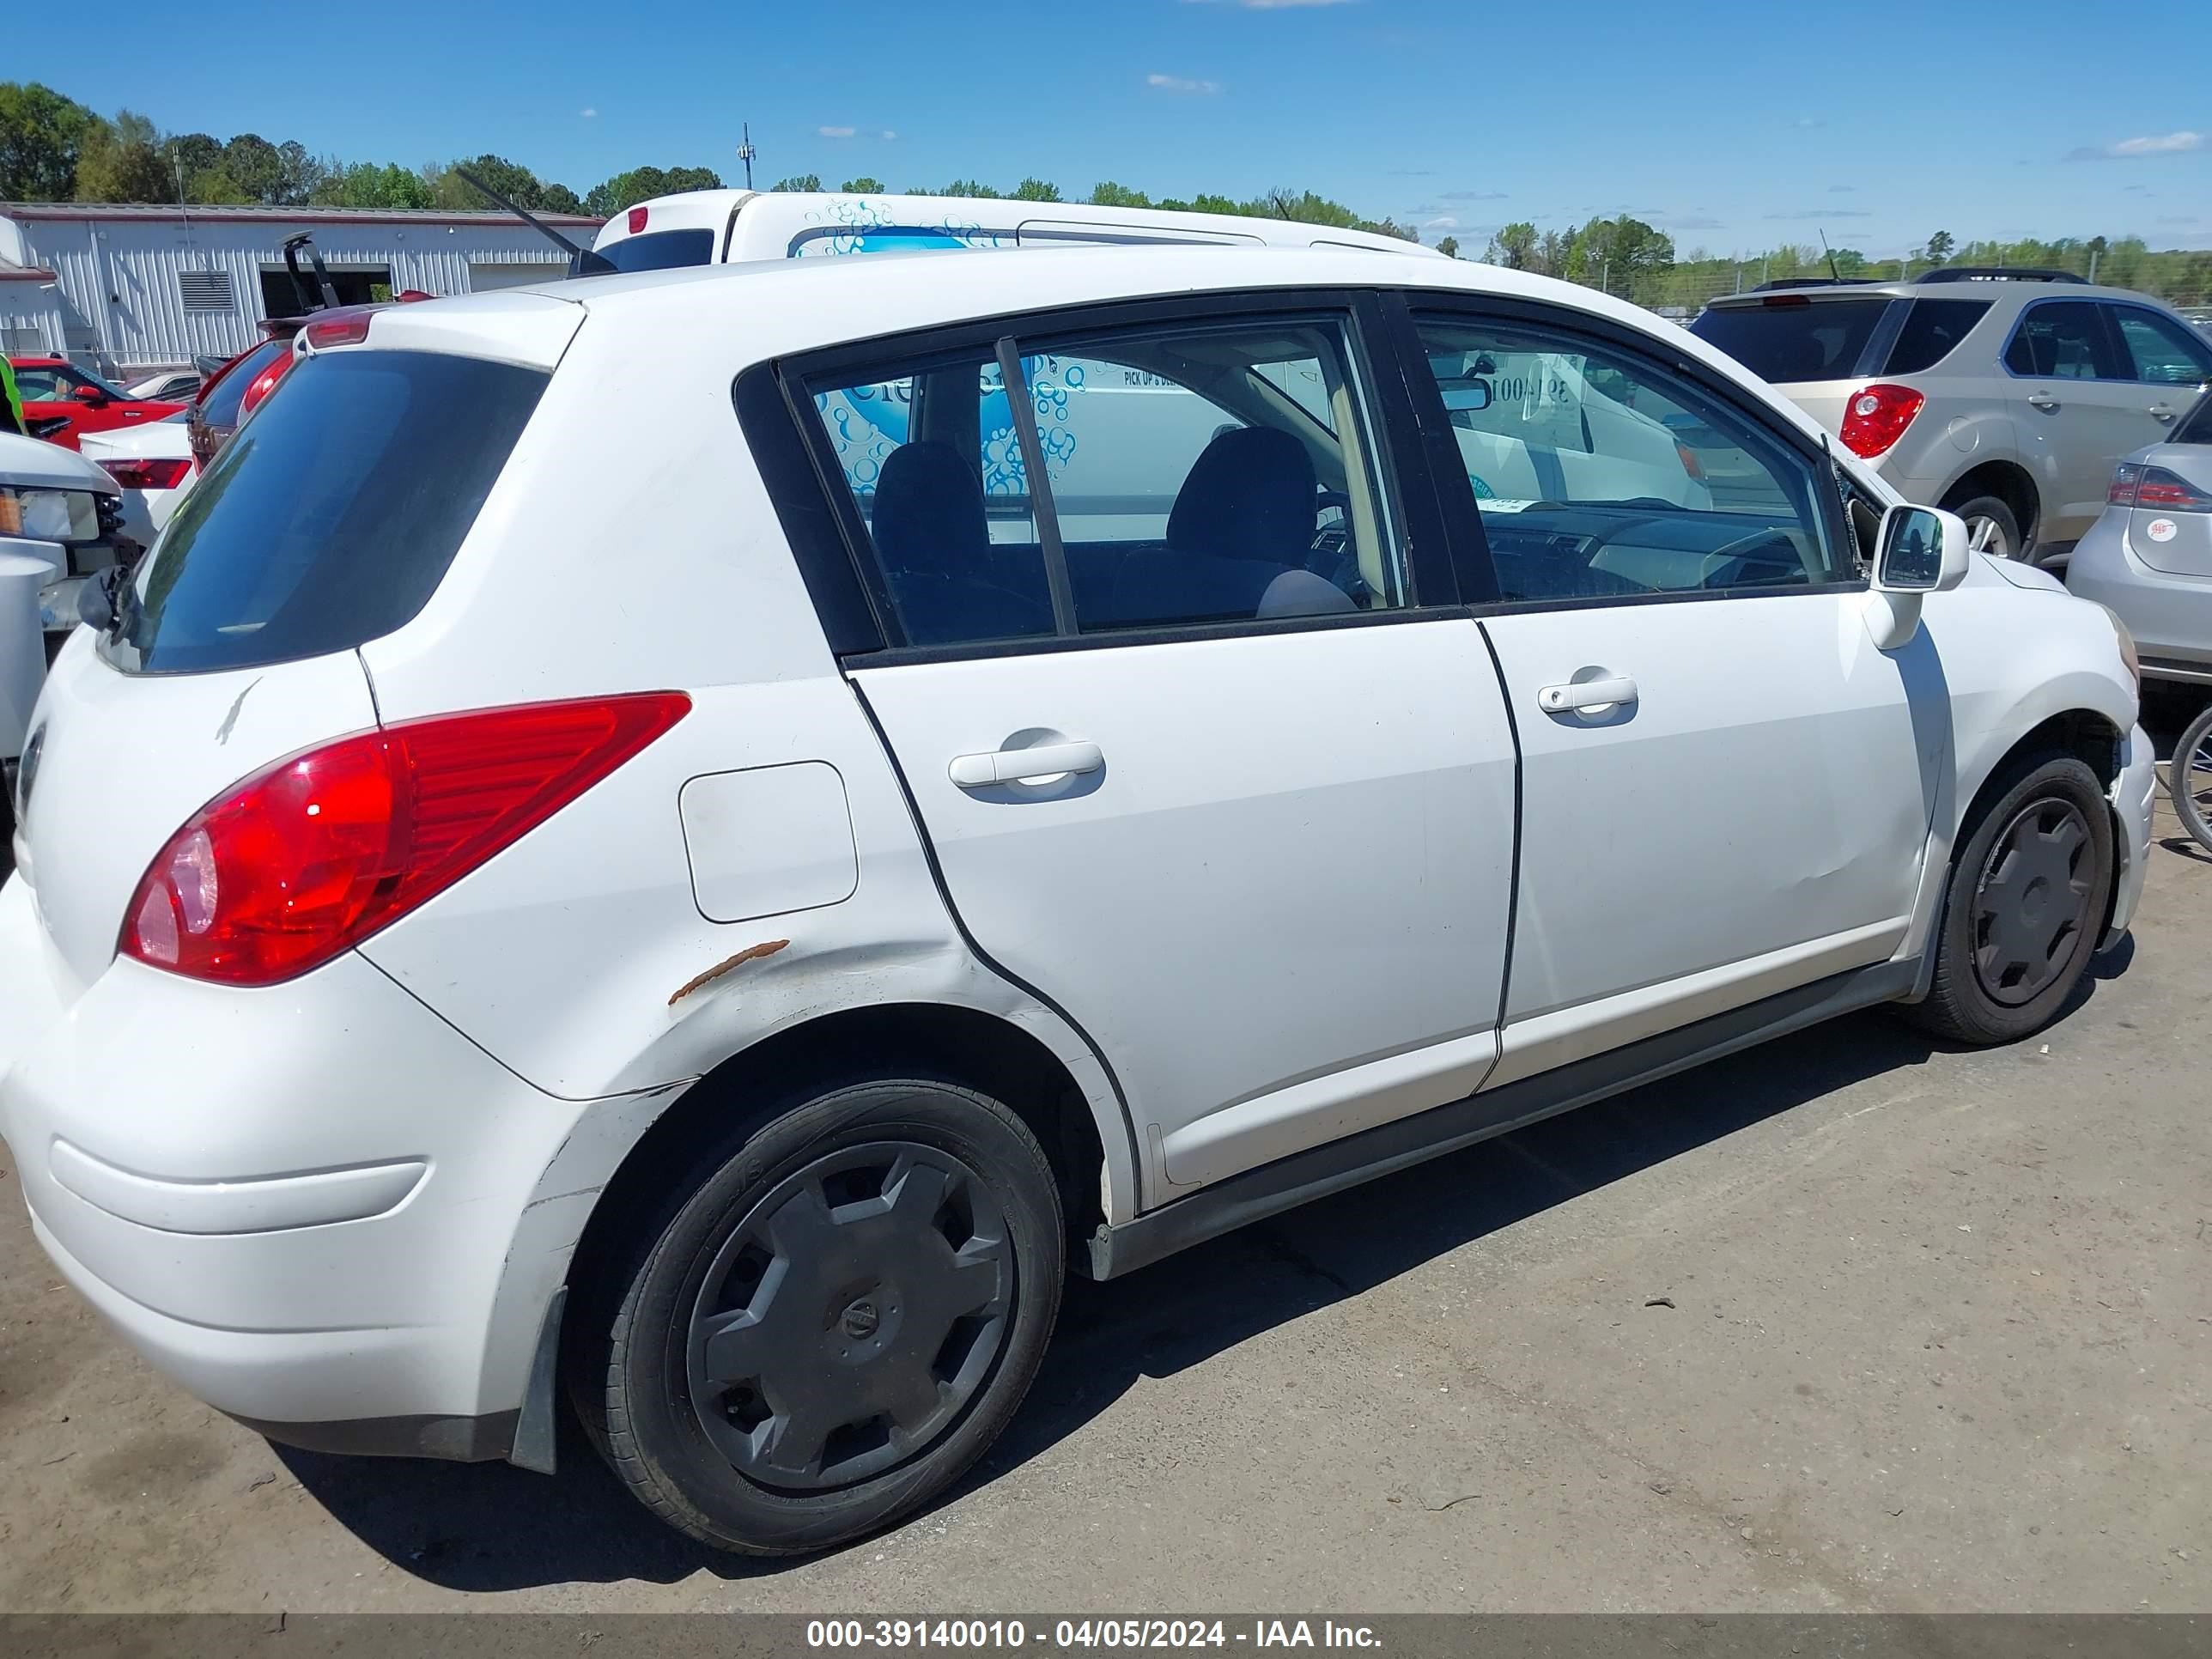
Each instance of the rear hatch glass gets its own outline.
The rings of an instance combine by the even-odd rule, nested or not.
[[[647,233],[627,237],[593,250],[620,271],[631,272],[707,264],[714,261],[714,232],[703,228]]]
[[[139,573],[117,634],[102,642],[102,656],[124,672],[200,672],[260,666],[351,649],[404,625],[434,592],[535,407],[549,378],[544,371],[442,353],[352,349],[316,355],[292,368],[281,397],[271,398],[225,449],[189,495]]]
[[[1691,331],[1766,380],[1778,384],[1834,380],[1856,377],[1868,344],[1893,301],[1887,295],[1818,300],[1786,295],[1753,304],[1711,306],[1693,321]]]

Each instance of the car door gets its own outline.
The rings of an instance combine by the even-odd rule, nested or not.
[[[55,365],[15,366],[14,373],[27,421],[33,423],[59,418],[66,423],[51,440],[74,447],[76,433],[83,414],[83,406],[70,400]]]
[[[2212,343],[2179,320],[2145,307],[2115,303],[2109,307],[2138,398],[2144,423],[2140,445],[2164,441],[2171,436],[2175,422],[2191,410],[2206,385],[2212,384]]]
[[[2154,438],[2143,434],[2152,427],[2142,387],[2135,384],[2106,306],[2094,300],[2041,300],[2021,313],[2002,356],[2015,434],[2042,489],[2045,515],[2036,538],[2045,545],[2075,542],[2104,510],[2112,467],[2121,457]]]
[[[1919,884],[1949,721],[1929,635],[1892,654],[1874,647],[1832,471],[1818,447],[1717,377],[1690,369],[1659,343],[1560,307],[1499,302],[1422,307],[1411,319],[1425,418],[1458,453],[1446,488],[1459,544],[1480,558],[1462,586],[1493,583],[1498,601],[1479,611],[1522,746],[1522,830],[1498,1085],[1889,957],[1904,944]]]
[[[1193,297],[1096,321],[1053,317],[787,368],[860,559],[889,647],[848,660],[852,678],[899,764],[953,908],[989,961],[1064,1010],[1094,1041],[1117,1078],[1156,1196],[1167,1195],[1471,1093],[1494,1060],[1515,830],[1512,731],[1474,622],[1457,608],[1430,495],[1398,489],[1384,461],[1406,394],[1370,376],[1352,302],[1322,296]]]

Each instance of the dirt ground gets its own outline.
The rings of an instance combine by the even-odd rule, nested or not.
[[[2212,1606],[2212,1188],[2205,1038],[2212,973],[2212,862],[2185,842],[2165,802],[2135,941],[2100,963],[2075,1007],[2044,1036],[2001,1052],[1948,1052],[1879,1012],[1808,1032],[1262,1224],[1112,1285],[1074,1286],[1043,1376],[1009,1438],[950,1500],[881,1540],[798,1565],[717,1559],[659,1529],[572,1437],[553,1479],[506,1468],[347,1461],[276,1449],[165,1383],[115,1340],[42,1259],[0,1161],[0,1610],[795,1610],[845,1613],[1231,1610],[2202,1610]]]

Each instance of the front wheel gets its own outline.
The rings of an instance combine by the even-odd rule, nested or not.
[[[2212,852],[2212,704],[2209,706],[2191,722],[2177,744],[2169,768],[2168,789],[2183,826],[2202,848]]]
[[[2054,1018],[2078,982],[2096,946],[2110,897],[2116,865],[2112,815],[2094,773],[2077,758],[2056,756],[2028,763],[1984,815],[1954,861],[1935,945],[1937,958],[1929,996],[1911,1011],[1917,1024],[1947,1038],[1978,1046],[2024,1038]]]
[[[1061,1215],[1054,1175],[1028,1127],[1002,1103],[947,1082],[904,1079],[822,1092],[783,1113],[712,1160],[694,1189],[640,1222],[585,1291],[573,1355],[572,1392],[587,1428],[635,1496],[672,1526],[720,1548],[762,1554],[791,1554],[849,1542],[912,1511],[955,1480],[996,1439],[1028,1391],[1055,1321],[1065,1259]]]

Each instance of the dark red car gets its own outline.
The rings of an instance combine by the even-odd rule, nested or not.
[[[150,422],[174,414],[186,405],[174,402],[131,398],[119,390],[88,374],[66,359],[46,356],[9,357],[27,422],[33,423],[58,418],[65,423],[50,434],[49,441],[76,450],[81,433]]]

